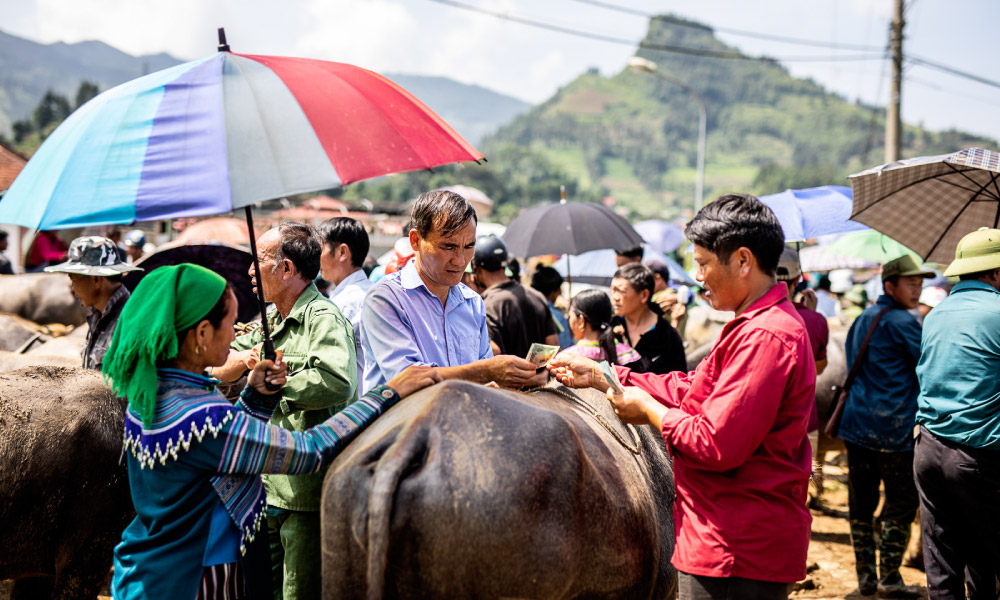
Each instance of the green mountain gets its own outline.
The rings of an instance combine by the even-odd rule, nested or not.
[[[67,98],[72,102],[80,83],[85,80],[95,83],[103,90],[150,72],[173,66],[181,61],[166,54],[149,55],[137,57],[131,56],[103,43],[91,41],[73,44],[57,43],[45,45],[11,35],[0,31],[0,134],[11,135],[13,121],[29,118],[48,89]]]
[[[101,91],[142,75],[178,64],[183,61],[167,54],[131,56],[101,42],[92,41],[73,44],[58,43],[47,45],[20,38],[0,31],[0,135],[11,136],[14,121],[31,118],[32,112],[49,89],[67,98],[72,103],[81,82],[86,80],[97,84]],[[463,84],[446,78],[396,74],[387,76],[408,90],[441,116],[471,143],[478,144],[484,134],[494,131],[502,124],[531,107],[526,102],[477,86]]]
[[[642,48],[636,54],[657,63],[659,73],[681,80],[700,93],[706,103],[708,126],[704,197],[706,202],[726,192],[773,193],[791,187],[846,183],[845,175],[882,163],[885,109],[850,103],[810,80],[794,78],[778,62],[724,59],[672,53]],[[532,150],[577,180],[579,189],[593,195],[608,194],[635,216],[671,217],[694,204],[699,109],[687,91],[654,75],[625,70],[608,78],[594,72],[585,73],[558,91],[552,98],[519,117],[484,140],[482,149],[490,159],[511,147]],[[643,47],[676,46],[722,52],[739,52],[717,40],[709,27],[671,16],[652,19]],[[903,157],[950,152],[972,145],[996,148],[996,141],[955,131],[931,132],[910,125],[904,126]]]

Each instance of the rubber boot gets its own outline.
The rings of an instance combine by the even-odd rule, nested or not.
[[[859,585],[859,594],[869,596],[875,594],[877,590],[876,555],[876,549],[875,534],[873,524],[855,520],[850,520],[851,537],[856,559],[856,569]]]
[[[919,588],[905,585],[899,571],[910,538],[910,523],[902,523],[886,521],[882,525],[882,530],[879,542],[879,571],[880,577],[877,589],[880,598],[917,598],[920,594]]]

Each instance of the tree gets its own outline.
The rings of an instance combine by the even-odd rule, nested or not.
[[[85,80],[80,83],[76,95],[74,109],[77,109],[94,97],[99,93],[99,89],[96,84],[86,80]]]
[[[34,126],[36,131],[43,132],[50,125],[57,124],[66,118],[70,114],[71,110],[68,100],[63,96],[50,90],[46,92],[41,101],[34,111]]]

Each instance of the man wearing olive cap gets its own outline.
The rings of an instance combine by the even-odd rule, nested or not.
[[[1000,229],[983,229],[966,235],[957,246],[956,257],[944,274],[961,278],[951,291],[925,318],[917,375],[920,385],[917,418],[919,429],[915,452],[914,471],[920,499],[925,566],[929,599],[963,599],[996,598],[994,583],[1000,563],[1000,376]]]
[[[846,348],[848,368],[858,359],[863,342],[878,317],[860,368],[846,401],[839,431],[847,449],[849,473],[849,516],[860,594],[869,596],[877,591],[881,597],[916,598],[919,594],[918,589],[905,585],[899,572],[918,502],[913,476],[913,431],[919,390],[915,370],[920,354],[921,328],[915,317],[907,311],[917,308],[924,278],[933,277],[933,272],[922,270],[911,256],[905,255],[885,264],[882,271],[883,295],[857,318],[848,333]],[[885,502],[880,514],[881,532],[877,539],[874,515],[880,500],[879,483],[885,486]],[[876,569],[876,546],[879,554]]]
[[[69,275],[72,293],[83,306],[89,310],[87,321],[89,326],[85,347],[82,354],[84,368],[101,370],[104,356],[110,344],[120,313],[130,295],[128,290],[122,283],[123,274],[130,271],[139,271],[143,269],[126,264],[118,253],[114,242],[106,238],[97,236],[86,236],[74,240],[68,250],[67,261],[44,268],[45,272],[63,272]]]

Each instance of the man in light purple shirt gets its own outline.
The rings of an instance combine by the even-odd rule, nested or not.
[[[422,194],[415,202],[411,216],[412,228],[408,237],[417,257],[400,271],[384,277],[368,293],[362,310],[361,339],[366,361],[362,389],[366,391],[380,385],[411,365],[436,366],[443,379],[462,379],[482,383],[494,382],[505,387],[519,387],[544,384],[548,373],[536,373],[536,366],[524,358],[506,355],[494,357],[489,342],[484,304],[480,296],[459,281],[474,253],[477,221],[474,209],[464,198],[452,192],[437,190]]]

